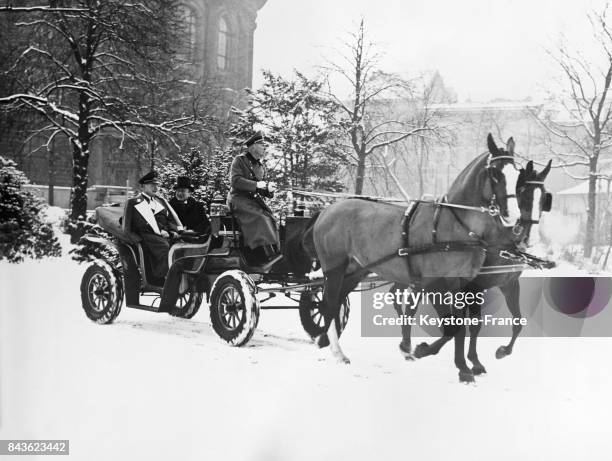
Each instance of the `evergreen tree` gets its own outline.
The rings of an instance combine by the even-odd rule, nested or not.
[[[243,149],[243,142],[256,130],[263,131],[267,141],[269,153],[266,159],[269,179],[277,182],[280,190],[272,204],[277,212],[279,206],[284,209],[292,207],[287,203],[283,206],[279,203],[292,198],[287,192],[293,190],[318,190],[338,192],[343,190],[343,184],[339,175],[340,167],[347,163],[340,142],[342,135],[342,127],[337,118],[339,105],[322,93],[323,81],[311,80],[296,71],[294,80],[287,80],[268,72],[263,72],[264,82],[259,90],[247,90],[250,96],[249,107],[243,110],[236,110],[237,121],[230,127],[230,136],[233,142],[232,149],[235,156]]]
[[[229,189],[229,167],[233,158],[231,150],[215,149],[206,154],[199,149],[194,148],[187,152],[182,153],[175,159],[168,158],[158,167],[162,191],[168,199],[174,194],[173,187],[178,176],[188,176],[194,187],[193,197],[208,204],[213,200],[215,195],[220,194],[224,199]]]
[[[40,259],[47,256],[61,256],[61,247],[53,232],[52,226],[44,221],[42,217],[47,206],[41,199],[22,189],[23,185],[29,182],[25,175],[15,167],[17,163],[0,156],[0,260],[5,259],[16,264],[27,258]]]

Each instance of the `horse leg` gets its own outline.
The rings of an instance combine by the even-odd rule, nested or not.
[[[444,322],[442,325],[443,335],[431,344],[423,342],[416,347],[414,354],[416,358],[421,358],[430,355],[434,355],[438,353],[444,345],[452,339],[455,341],[455,350],[454,361],[456,366],[459,370],[459,378],[461,382],[474,382],[474,377],[473,372],[467,365],[465,358],[465,351],[464,347],[466,330],[463,324],[459,325],[451,320],[461,317],[465,318],[465,309],[456,309],[452,306],[450,310],[439,306],[435,306],[438,315]]]
[[[332,354],[339,363],[350,363],[350,360],[344,354],[339,344],[338,330],[340,306],[342,300],[341,296],[344,279],[345,265],[341,266],[325,273],[325,280],[323,298],[321,304],[321,308],[324,316],[326,332],[319,336],[316,341],[320,348],[329,344]]]
[[[413,353],[412,355],[411,340],[411,325],[409,324],[402,323],[401,327],[402,339],[399,345],[400,351],[406,360],[415,360]],[[401,305],[397,303],[394,297],[394,308],[397,314],[400,319],[404,316],[411,318],[416,314],[416,306],[410,306],[406,305],[404,310]],[[405,286],[395,282],[388,291],[393,294],[396,290],[405,289]]]
[[[521,318],[521,313],[519,301],[520,299],[520,287],[518,278],[516,278],[506,285],[500,288],[505,297],[506,303],[514,319]],[[495,353],[496,358],[500,359],[512,353],[513,347],[516,340],[522,329],[522,325],[518,324],[513,324],[512,329],[512,336],[508,346],[500,346]]]
[[[465,359],[465,351],[464,351],[466,331],[465,325],[459,325],[454,337],[455,345],[454,363],[459,370],[459,378],[460,382],[465,382],[467,383],[475,381],[474,374],[470,368],[469,368]],[[465,313],[464,309],[461,310]]]
[[[479,360],[477,352],[477,341],[479,333],[481,329],[481,324],[479,320],[478,322],[471,322],[469,327],[470,339],[467,358],[472,362],[472,371],[474,375],[478,375],[486,373],[486,369]],[[469,310],[471,319],[476,319],[480,320],[482,316],[481,307],[479,306],[470,306]]]
[[[451,324],[450,320],[452,317],[452,313],[445,308],[434,306],[439,318],[441,318],[443,322],[442,327],[442,336],[430,344],[423,342],[417,345],[414,351],[414,356],[419,359],[431,355],[436,355],[446,343],[447,343],[457,334],[457,326]]]

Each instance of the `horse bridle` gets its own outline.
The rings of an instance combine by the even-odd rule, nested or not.
[[[544,185],[544,181],[525,181],[523,185],[532,185],[536,186],[535,188],[540,188],[542,191],[542,196],[543,204],[540,209],[541,213],[546,212],[550,212],[552,205],[552,194],[548,192],[545,192]],[[539,219],[535,220],[531,219],[523,219],[522,216],[519,220],[519,224],[539,224],[540,220]]]
[[[501,216],[501,210],[495,193],[493,192],[490,203],[488,207],[482,206],[473,206],[457,204],[445,202],[447,196],[443,196],[442,199],[435,202],[438,205],[450,208],[455,208],[484,213],[488,213],[492,217]],[[507,155],[497,156],[493,157],[490,153],[485,168],[489,178],[493,183],[497,183],[499,181],[492,175],[492,169],[495,168],[491,163],[499,160],[510,160],[514,164],[514,156]],[[516,194],[506,194],[508,195],[501,196],[500,199],[516,198]]]

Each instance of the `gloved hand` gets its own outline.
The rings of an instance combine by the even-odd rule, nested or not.
[[[257,181],[256,186],[257,189],[266,189],[266,182],[264,181]]]

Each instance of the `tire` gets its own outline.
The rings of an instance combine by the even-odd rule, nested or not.
[[[219,337],[231,345],[237,347],[245,345],[251,338],[256,328],[258,322],[260,311],[259,303],[256,296],[256,286],[249,276],[241,270],[231,270],[223,273],[216,279],[211,289],[210,302],[210,318],[213,329]]]
[[[299,310],[300,320],[303,328],[310,337],[313,340],[325,332],[324,327],[324,319],[320,307],[323,292],[322,289],[305,291],[300,295]],[[340,337],[348,322],[350,311],[350,306],[348,296],[341,305],[340,310],[340,323],[337,327],[338,331],[338,337]]]
[[[199,310],[203,301],[204,293],[191,291],[187,291],[178,297],[176,308],[168,313],[172,316],[187,319],[193,318]]]
[[[110,265],[101,260],[97,260],[88,267],[82,279],[80,288],[81,294],[82,306],[88,318],[93,321],[100,324],[109,324],[113,322],[120,313],[123,302],[123,283],[120,276],[117,271],[113,270]]]

